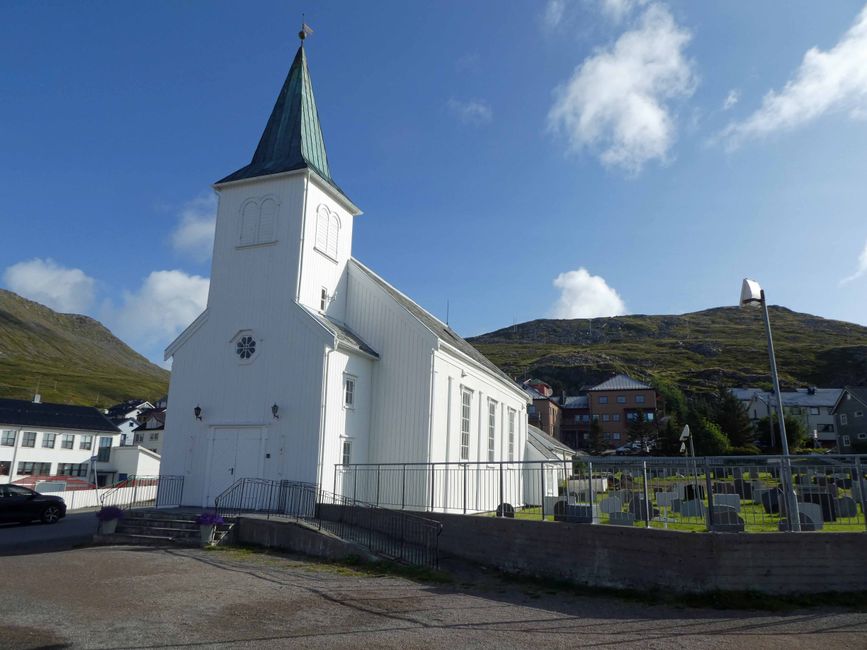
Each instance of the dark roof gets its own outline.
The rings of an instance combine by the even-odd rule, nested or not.
[[[625,390],[646,390],[652,388],[648,385],[633,379],[625,375],[619,374],[612,378],[593,387],[588,389],[590,391]]]
[[[528,441],[538,450],[544,454],[546,449],[549,452],[560,452],[574,455],[578,453],[573,449],[548,434],[542,430],[532,425],[528,425]]]
[[[835,403],[832,411],[836,414],[845,396],[848,396],[866,407],[867,407],[867,387],[853,387],[847,386],[842,390]]]
[[[100,411],[93,407],[65,405],[46,403],[38,403],[22,400],[0,399],[0,425],[10,425],[59,429],[71,429],[85,431],[102,431],[114,433],[120,431]]]
[[[440,339],[449,344],[519,390],[524,390],[512,378],[507,375],[447,325],[443,323],[388,283],[378,275],[354,258],[351,260],[359,270],[365,274],[376,284],[389,294],[392,298]]]
[[[252,159],[251,163],[220,180],[217,184],[308,168],[312,169],[322,178],[339,190],[331,177],[305,52],[303,46],[298,50]]]
[[[368,345],[357,335],[346,327],[325,316],[308,308],[309,313],[336,337],[338,341],[351,348],[361,351],[370,356],[378,358],[379,354]]]
[[[149,404],[148,400],[138,399],[132,399],[110,406],[107,410],[107,414],[111,417],[116,417],[120,415],[124,415],[130,411],[135,409],[144,404]]]

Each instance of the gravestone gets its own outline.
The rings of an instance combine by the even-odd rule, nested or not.
[[[714,506],[726,506],[732,508],[734,511],[739,513],[741,509],[740,498],[737,494],[714,494]]]
[[[682,517],[704,517],[706,510],[703,502],[698,500],[690,500],[688,501],[682,501],[680,505],[680,513]]]
[[[713,494],[735,494],[735,488],[733,483],[727,482],[715,482],[712,484]]]
[[[634,526],[635,522],[635,517],[631,513],[621,512],[610,513],[609,524],[620,526]]]
[[[507,503],[502,503],[497,507],[496,512],[496,517],[500,517],[515,518],[515,509],[511,504]]]
[[[767,514],[775,514],[780,513],[780,505],[783,500],[782,490],[776,488],[775,488],[764,491],[761,495],[762,506]]]
[[[753,496],[753,492],[752,483],[748,482],[741,478],[736,478],[733,484],[734,486],[735,492],[742,500],[752,500]]]
[[[666,492],[657,492],[655,495],[656,502],[658,506],[665,507],[671,507],[673,502],[678,499],[678,492],[668,491]]]
[[[801,531],[806,532],[817,531],[822,530],[823,526],[821,507],[815,503],[798,502],[799,517],[801,524]],[[787,519],[782,519],[779,526],[779,530],[783,531],[787,530],[788,524]]]
[[[598,515],[598,510],[595,505],[585,504],[568,504],[564,502],[559,502],[555,504],[554,513],[555,521],[562,521],[572,523],[593,523],[594,519],[594,514]]]
[[[845,518],[857,517],[858,513],[857,504],[853,498],[846,496],[842,496],[837,499],[836,504],[838,517]]]
[[[679,498],[672,500],[671,507],[672,511],[676,513],[680,513],[681,511],[681,506],[683,502],[683,501]]]
[[[629,510],[637,520],[645,520],[649,518],[653,518],[659,516],[659,511],[656,507],[651,507],[649,516],[646,502],[642,499],[634,499],[629,506]]]
[[[611,496],[602,500],[599,504],[599,509],[602,513],[609,514],[623,511],[623,501],[617,496]]]
[[[799,495],[799,502],[814,504],[819,507],[822,519],[826,522],[831,522],[836,521],[837,517],[836,504],[836,497],[830,492],[819,492],[811,490],[804,494]]]
[[[702,500],[706,498],[706,494],[704,486],[690,483],[684,486],[682,498],[683,501]]]
[[[711,513],[713,524],[713,528],[715,532],[744,532],[745,528],[744,521],[732,507],[723,505],[714,505]]]
[[[546,515],[553,514],[557,502],[565,502],[566,498],[559,496],[544,496],[543,499],[544,512]]]
[[[856,502],[861,502],[861,484],[856,480],[851,483],[851,493],[852,498],[856,500]],[[865,481],[865,485],[867,485],[867,481]]]

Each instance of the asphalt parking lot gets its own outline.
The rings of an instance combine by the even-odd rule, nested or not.
[[[72,512],[55,524],[44,524],[37,522],[22,525],[15,523],[0,523],[0,556],[21,553],[43,552],[68,548],[90,542],[97,528],[95,509]],[[4,647],[0,641],[0,648]]]
[[[130,547],[90,547],[62,551],[0,557],[0,574],[6,586],[14,585],[14,598],[5,598],[0,621],[0,647],[8,649],[40,648],[297,647],[458,648],[467,646],[504,648],[597,646],[657,648],[867,648],[867,613],[828,609],[778,613],[710,610],[652,606],[605,597],[582,596],[508,582],[496,577],[472,582],[424,583],[390,575],[378,575],[339,566],[315,563],[298,557],[278,557],[240,551]]]

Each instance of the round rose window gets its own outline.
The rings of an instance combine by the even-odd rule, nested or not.
[[[244,336],[236,343],[236,352],[240,358],[245,360],[251,358],[255,352],[256,342],[251,336]]]

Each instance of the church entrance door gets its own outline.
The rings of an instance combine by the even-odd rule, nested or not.
[[[261,476],[262,440],[262,431],[258,428],[227,428],[220,427],[212,429],[211,453],[204,507],[213,507],[215,498],[228,488],[237,480],[243,478],[256,478]]]

